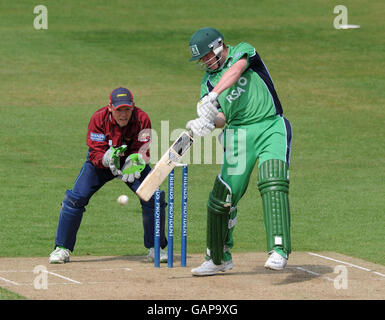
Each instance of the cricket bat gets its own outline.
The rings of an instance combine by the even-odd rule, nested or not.
[[[190,148],[194,141],[191,132],[184,131],[180,135],[167,151],[161,158],[150,172],[143,181],[137,190],[136,193],[142,200],[147,201],[150,199],[157,189],[167,177],[172,170],[181,160],[183,156]]]

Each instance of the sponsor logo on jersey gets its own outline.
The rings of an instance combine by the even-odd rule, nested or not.
[[[235,54],[234,59],[239,58],[237,57],[242,56],[246,53],[242,52],[239,52]]]
[[[244,55],[246,53],[242,52],[239,52],[235,54],[234,57],[229,57],[228,62],[227,64],[229,64],[226,66],[230,67],[236,62],[238,61],[236,59],[239,57]]]
[[[90,139],[93,141],[98,141],[100,142],[105,141],[105,135],[101,133],[97,133],[91,132],[90,135]]]
[[[243,92],[245,92],[247,91],[243,88],[241,87],[246,87],[248,82],[246,77],[240,77],[238,81],[237,80],[237,85],[235,89],[231,90],[230,94],[226,96],[226,100],[230,103],[231,103],[239,98]]]
[[[151,136],[148,132],[144,132],[143,134],[142,132],[138,138],[138,141],[145,142],[149,142],[151,140]]]

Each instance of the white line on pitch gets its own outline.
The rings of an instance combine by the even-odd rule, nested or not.
[[[370,272],[372,270],[363,267],[346,262],[339,260],[324,256],[310,252],[308,252],[308,254],[319,257],[325,259],[340,263],[348,265],[352,267],[360,269],[366,271]]]
[[[302,267],[294,267],[297,269],[308,273],[316,276],[321,276],[327,280],[331,281],[335,281],[334,280],[326,276],[323,276],[319,273],[312,271]]]
[[[319,257],[324,259],[329,260],[340,263],[345,264],[354,268],[356,268],[365,271],[373,273],[380,276],[385,277],[385,275],[367,268],[366,268],[356,265],[343,261],[335,259],[321,255],[310,252],[308,252],[308,254]]]
[[[101,271],[110,271],[121,270],[130,271],[133,269],[127,268],[108,268],[104,269],[98,269]]]
[[[384,274],[377,272],[373,271],[373,273],[380,276],[385,277],[385,274]]]
[[[131,268],[123,267],[117,267],[115,268],[94,269],[89,269],[85,268],[81,269],[65,269],[65,271],[70,272],[75,272],[83,270],[87,271],[91,270],[92,271],[112,271],[119,270],[132,271],[132,269]],[[30,270],[0,270],[0,273],[19,273],[17,272],[24,273],[29,273],[32,271]],[[49,272],[58,271],[63,271],[63,269],[53,269]]]
[[[304,268],[302,267],[296,267],[296,269],[303,271],[304,271],[313,275],[319,276],[322,275],[318,273]]]
[[[7,279],[2,277],[0,277],[0,280],[2,280],[6,282],[11,284],[16,285],[18,286],[19,284],[18,283]]]
[[[63,276],[59,274],[53,273],[55,272],[45,271],[47,273],[52,275],[66,280],[74,283],[81,284],[81,282],[79,282],[70,278]]]

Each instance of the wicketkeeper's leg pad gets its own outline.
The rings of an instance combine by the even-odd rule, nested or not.
[[[220,175],[218,175],[214,183],[213,189],[210,194],[207,204],[207,253],[216,265],[221,264],[223,259],[225,241],[229,231],[229,219],[231,208],[231,198],[232,194],[231,189],[222,179]]]
[[[280,160],[275,159],[271,160],[268,160],[262,163],[259,169],[258,182],[258,186],[262,199],[264,215],[264,220],[267,237],[267,248],[268,252],[277,246],[283,249],[288,255],[291,251],[290,228],[290,219],[289,200],[288,196],[289,192],[289,171],[287,163]]]
[[[78,195],[74,193],[70,190],[67,190],[64,199],[62,203],[62,207],[60,213],[56,237],[55,240],[55,246],[62,246],[72,251],[74,250],[74,246],[76,241],[76,236],[81,223],[85,207],[88,203],[89,199]]]

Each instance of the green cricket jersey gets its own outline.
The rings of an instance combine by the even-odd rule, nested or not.
[[[235,46],[228,46],[229,49],[228,56],[222,68],[217,71],[207,71],[204,75],[201,82],[201,96],[211,91],[219,81],[222,75],[236,62],[243,57],[247,56],[247,67],[237,82],[231,87],[221,93],[218,99],[220,106],[219,111],[225,114],[227,124],[240,125],[245,125],[257,122],[272,116],[283,113],[281,105],[275,90],[273,82],[266,67],[254,47],[247,43],[243,42]]]

